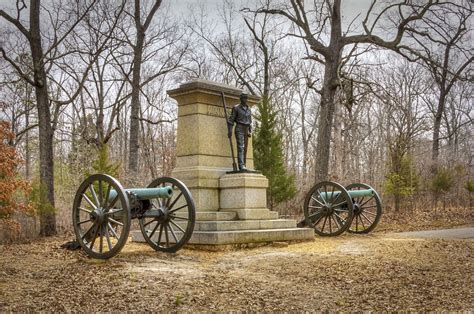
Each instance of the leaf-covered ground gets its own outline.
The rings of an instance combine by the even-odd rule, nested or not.
[[[345,235],[335,238],[317,238],[312,242],[221,252],[208,252],[185,249],[173,255],[155,252],[145,244],[128,243],[119,255],[107,261],[91,260],[80,251],[67,251],[58,247],[70,238],[60,237],[24,244],[0,246],[0,311],[91,311],[144,310],[185,311],[308,311],[321,310],[340,311],[359,310],[474,311],[474,287],[474,240],[431,240],[391,238],[389,234],[376,232],[367,236]]]

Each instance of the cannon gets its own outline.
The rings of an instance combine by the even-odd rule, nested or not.
[[[192,235],[195,223],[195,205],[191,194],[187,187],[179,180],[169,177],[162,177],[153,181],[145,188],[136,188],[124,189],[118,180],[108,175],[102,174],[94,174],[85,179],[79,187],[75,196],[72,213],[73,226],[77,241],[86,253],[91,257],[101,259],[108,259],[119,253],[128,239],[132,219],[138,219],[141,232],[146,242],[155,250],[166,252],[175,252],[185,245]]]
[[[357,183],[351,184],[345,187],[335,182],[325,181],[317,184],[310,189],[305,198],[303,210],[304,210],[304,219],[298,223],[298,227],[310,227],[314,229],[316,234],[323,236],[336,236],[341,234],[346,231],[352,233],[362,234],[371,232],[377,225],[380,220],[382,213],[381,199],[375,190],[367,184]]]

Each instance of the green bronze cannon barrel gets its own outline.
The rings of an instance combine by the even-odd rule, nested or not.
[[[374,191],[373,189],[365,189],[363,190],[351,190],[347,191],[350,197],[353,198],[365,197],[369,197],[373,196],[375,192]],[[337,191],[333,192],[322,192],[321,195],[324,199],[329,200],[333,198],[333,197],[337,197],[340,193],[340,191]]]
[[[145,188],[137,188],[125,189],[126,194],[127,193],[132,193],[136,196],[138,200],[147,200],[157,198],[169,198],[173,195],[173,190],[171,186],[165,186],[167,187]],[[117,193],[113,188],[110,192],[109,196],[109,200],[113,200],[117,195]]]

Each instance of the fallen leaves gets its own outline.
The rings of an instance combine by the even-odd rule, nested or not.
[[[300,243],[282,247],[266,247],[226,252],[208,252],[185,249],[174,255],[155,252],[144,244],[128,243],[119,255],[108,261],[89,260],[81,251],[69,251],[56,249],[66,240],[60,237],[29,244],[0,246],[0,311],[119,311],[123,310],[144,311],[394,311],[402,310],[423,311],[473,311],[474,287],[472,282],[474,242],[470,240],[426,240],[390,239],[380,234],[365,236],[346,235],[336,238],[318,238],[313,242]]]

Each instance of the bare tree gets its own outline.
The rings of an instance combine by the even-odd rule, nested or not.
[[[443,119],[446,113],[448,98],[455,84],[461,80],[470,80],[472,84],[472,65],[474,61],[474,56],[470,42],[472,39],[472,23],[471,19],[473,11],[473,5],[471,1],[462,1],[457,5],[454,4],[450,6],[438,8],[429,14],[418,28],[411,33],[411,38],[418,43],[419,47],[418,52],[426,57],[420,58],[420,62],[429,70],[436,84],[437,90],[435,99],[430,100],[432,103],[434,119],[432,151],[433,171],[436,171],[440,152],[440,144],[441,140],[440,136]]]
[[[84,68],[83,78],[68,100],[51,99],[50,88],[52,77],[47,75],[55,61],[68,56],[78,51],[62,51],[61,48],[65,41],[79,24],[88,14],[97,0],[88,1],[87,3],[61,2],[49,9],[38,0],[31,0],[29,4],[29,16],[28,23],[23,23],[25,12],[28,8],[24,0],[16,0],[16,15],[7,14],[4,10],[0,10],[0,16],[9,23],[21,34],[21,38],[28,42],[31,55],[31,64],[26,72],[11,56],[10,51],[6,51],[3,45],[0,49],[2,56],[16,71],[21,78],[34,87],[38,117],[39,132],[40,190],[40,201],[43,208],[40,212],[40,234],[46,236],[56,234],[56,222],[54,210],[54,169],[53,136],[56,128],[61,107],[72,102],[79,94],[92,62]],[[45,37],[41,30],[42,9],[51,22],[51,37]],[[104,36],[104,41],[98,46],[95,54],[91,56],[91,62],[95,59],[109,38],[108,36]],[[47,47],[43,47],[44,42],[50,43]],[[53,103],[54,109],[50,110]]]
[[[413,172],[412,159],[414,146],[418,137],[429,129],[427,117],[427,109],[423,100],[423,96],[429,91],[429,80],[424,77],[419,65],[405,61],[390,67],[390,74],[385,74],[379,80],[381,84],[374,93],[385,107],[386,117],[386,135],[385,142],[388,146],[389,170],[387,174],[388,190],[394,196],[395,206],[395,211],[400,211],[402,198],[413,194],[416,188],[415,174]]]
[[[416,22],[422,20],[427,12],[435,6],[441,5],[439,0],[429,1],[418,4],[406,1],[389,4],[374,17],[369,26],[369,18],[372,14],[375,4],[375,0],[371,5],[363,22],[364,33],[353,35],[349,30],[342,31],[341,0],[327,1],[314,1],[313,6],[306,6],[304,0],[292,0],[288,2],[281,2],[269,8],[262,7],[256,11],[257,13],[278,15],[291,23],[293,30],[289,35],[303,39],[310,49],[306,57],[324,65],[324,76],[321,89],[321,108],[317,139],[316,173],[315,180],[319,181],[327,179],[329,168],[330,146],[333,124],[336,99],[336,92],[340,85],[340,73],[344,55],[345,49],[362,44],[372,44],[401,53],[412,50],[402,40],[407,32],[411,31]],[[374,32],[380,24],[383,17],[389,15],[396,24],[396,30],[392,40],[385,40]],[[349,55],[354,53],[354,49],[349,49]]]
[[[131,91],[131,105],[128,167],[132,176],[136,176],[138,169],[140,129],[141,95],[145,96],[142,90],[143,87],[156,79],[164,76],[179,68],[184,57],[188,50],[188,43],[185,38],[185,34],[179,26],[177,21],[170,20],[169,16],[162,14],[160,23],[155,23],[152,28],[152,22],[158,10],[161,6],[162,0],[156,0],[152,1],[151,7],[147,8],[142,0],[135,0],[134,7],[132,12],[127,12],[133,19],[135,37],[133,44],[128,36],[127,30],[124,30],[126,41],[132,48],[133,58],[131,65],[132,70]],[[146,62],[151,60],[158,61],[159,66],[151,66],[145,68]]]
[[[142,18],[143,10],[141,0],[135,0],[133,14],[135,25],[136,37],[133,46],[132,80],[131,84],[132,88],[131,101],[130,132],[129,155],[129,171],[135,176],[138,172],[139,129],[140,95],[140,91],[141,75],[146,32],[150,25],[157,11],[161,4],[162,0],[155,0],[149,12]]]
[[[20,18],[23,10],[27,8],[26,4],[22,1],[17,1],[17,12],[16,17],[7,14],[4,10],[0,10],[0,16],[13,25],[28,41],[30,45],[33,66],[32,67],[33,77],[21,70],[17,62],[9,57],[3,47],[0,48],[3,58],[13,66],[21,77],[35,88],[38,115],[40,144],[40,181],[43,186],[47,188],[46,196],[41,193],[42,197],[41,203],[48,203],[54,206],[54,187],[53,162],[54,158],[53,151],[53,130],[51,122],[50,107],[47,82],[47,76],[45,67],[44,52],[42,45],[40,26],[40,1],[35,1],[30,1],[29,24],[29,28],[21,23]],[[41,214],[41,235],[50,235],[56,233],[56,225],[54,213],[50,212]],[[54,42],[52,46],[57,46],[62,38]]]

